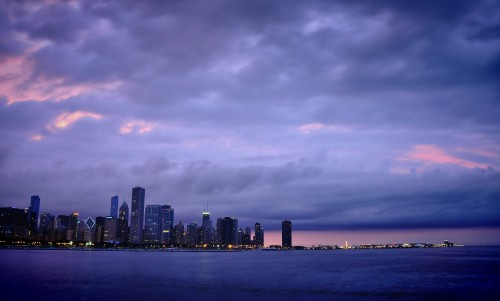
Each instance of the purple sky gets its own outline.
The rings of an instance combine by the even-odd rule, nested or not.
[[[244,227],[259,221],[267,230],[279,229],[282,219],[291,219],[295,230],[312,231],[365,231],[431,233],[433,229],[464,230],[464,243],[489,231],[500,233],[500,1],[136,1],[0,1],[0,206],[28,207],[30,194],[40,194],[41,210],[63,215],[77,210],[83,217],[109,214],[110,197],[116,194],[130,203],[132,186],[140,185],[146,189],[146,204],[170,204],[175,208],[176,221],[201,221],[202,208],[208,203],[213,217],[236,216]]]

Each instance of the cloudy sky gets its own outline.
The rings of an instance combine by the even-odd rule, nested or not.
[[[239,218],[241,227],[260,222],[268,230],[279,229],[281,220],[292,219],[294,229],[317,235],[331,231],[364,233],[402,231],[427,234],[447,230],[466,242],[484,235],[500,244],[500,75],[500,1],[230,1],[45,1],[0,1],[0,206],[28,207],[30,194],[41,195],[41,210],[63,215],[77,210],[83,217],[108,214],[110,197],[116,194],[130,203],[132,187],[139,185],[146,189],[146,204],[170,204],[176,209],[176,221],[201,221],[201,210],[208,203],[213,218],[231,215]]]

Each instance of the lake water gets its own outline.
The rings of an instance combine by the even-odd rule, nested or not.
[[[464,247],[460,248],[425,249],[306,251],[265,252],[261,251],[235,252],[160,252],[114,251],[35,250],[0,250],[0,300],[205,300],[417,300],[500,300],[500,247]]]

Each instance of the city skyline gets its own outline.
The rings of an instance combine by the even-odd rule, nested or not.
[[[187,227],[207,203],[218,213],[211,218],[215,228],[217,218],[233,216],[245,227],[259,221],[266,230],[266,241],[279,233],[281,220],[293,220],[294,242],[310,239],[310,243],[351,240],[341,234],[346,232],[368,243],[385,235],[402,242],[409,235],[423,241],[451,240],[466,244],[500,244],[500,70],[498,0],[461,1],[330,1],[230,1],[226,0],[204,1],[0,1],[0,178],[0,207],[11,206],[32,207],[33,218],[43,212],[68,215],[79,211],[80,217],[108,215],[110,197],[119,196],[118,206],[126,199],[134,225],[141,224],[137,205],[167,204],[177,209],[174,216]],[[130,187],[143,186],[149,193],[136,204],[130,195]],[[30,202],[30,195],[39,195],[43,201],[39,209]],[[136,226],[133,233],[143,233]]]

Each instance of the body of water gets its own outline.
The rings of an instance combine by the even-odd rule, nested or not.
[[[443,300],[500,300],[500,247],[464,247],[462,248],[310,251],[298,251],[268,252],[258,251],[236,252],[165,252],[109,251],[42,250],[0,250],[0,300],[215,300]]]

